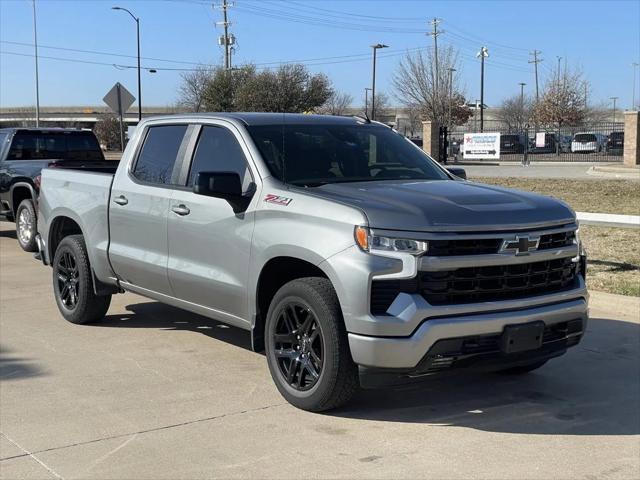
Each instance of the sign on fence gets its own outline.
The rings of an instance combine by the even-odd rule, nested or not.
[[[494,133],[464,133],[463,154],[463,159],[500,159],[500,132]]]
[[[535,147],[538,148],[543,148],[545,147],[546,137],[546,132],[538,132],[536,133],[535,142]]]

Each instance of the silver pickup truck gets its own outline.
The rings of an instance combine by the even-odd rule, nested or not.
[[[270,372],[279,391],[293,406],[314,411],[327,410],[345,403],[359,386],[370,387],[414,380],[451,371],[498,370],[519,373],[534,370],[579,342],[587,324],[586,259],[580,243],[575,213],[564,203],[548,197],[466,181],[443,168],[399,133],[367,119],[289,114],[228,113],[155,118],[142,121],[126,149],[115,175],[46,168],[42,174],[37,243],[41,260],[52,267],[55,298],[62,316],[73,323],[96,322],[106,315],[112,294],[129,291],[250,331],[254,350],[265,351]]]

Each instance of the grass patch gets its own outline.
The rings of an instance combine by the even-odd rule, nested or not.
[[[640,230],[591,226],[582,226],[579,231],[588,256],[587,283],[589,288],[606,292],[640,297],[640,235]]]
[[[471,179],[477,182],[524,190],[558,198],[566,202],[576,211],[596,213],[612,213],[617,214],[640,215],[640,182],[625,180],[583,180],[561,179],[522,178],[512,177],[500,178],[488,177],[476,178]]]

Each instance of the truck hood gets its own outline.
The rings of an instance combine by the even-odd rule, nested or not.
[[[566,204],[553,198],[506,188],[465,181],[434,180],[430,181],[392,181],[336,183],[313,188],[313,194],[359,208],[364,211],[372,228],[413,231],[480,231],[517,229],[575,222],[575,214]]]

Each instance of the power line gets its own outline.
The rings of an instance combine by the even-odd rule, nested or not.
[[[97,55],[118,57],[125,58],[137,58],[137,56],[103,51],[80,49],[37,44],[39,49],[47,49],[80,53],[85,53]],[[146,60],[189,65],[206,65],[201,62],[196,62],[180,60],[149,57],[141,57],[141,59]],[[30,47],[34,47],[33,43],[20,42],[0,40],[0,43],[11,45]]]

